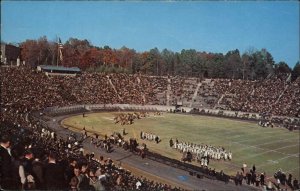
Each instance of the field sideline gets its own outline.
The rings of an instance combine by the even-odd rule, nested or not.
[[[116,131],[121,133],[124,127],[127,133],[125,139],[136,137],[139,143],[145,142],[150,150],[172,158],[180,159],[182,154],[168,146],[170,138],[177,139],[180,141],[190,142],[200,144],[210,144],[216,146],[222,146],[227,150],[233,151],[233,161],[216,161],[210,160],[210,167],[234,175],[239,171],[244,161],[250,168],[254,163],[258,172],[266,172],[268,177],[273,176],[274,172],[281,168],[284,172],[292,174],[299,179],[299,131],[291,132],[285,129],[279,128],[263,128],[254,123],[250,122],[205,116],[176,114],[164,113],[160,116],[154,116],[152,113],[149,117],[134,121],[133,125],[126,125],[114,124],[113,119],[117,112],[111,112],[107,113],[95,113],[87,114],[83,119],[82,115],[73,116],[62,121],[63,125],[76,131],[80,131],[85,127],[87,131],[104,135],[109,135]],[[138,139],[141,131],[152,133],[159,136],[163,140],[158,144],[150,141]]]

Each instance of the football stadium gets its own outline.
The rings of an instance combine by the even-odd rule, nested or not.
[[[229,5],[224,2],[159,2],[59,2],[21,2],[6,1],[1,3],[1,40],[0,86],[0,191],[13,190],[124,191],[128,190],[147,191],[179,191],[190,190],[213,191],[251,191],[300,190],[300,79],[299,46],[294,44],[299,38],[299,22],[294,15],[299,15],[299,2],[276,2],[248,3],[236,2]],[[61,32],[59,37],[52,31],[59,28]],[[258,49],[244,47],[255,44]],[[236,28],[242,29],[237,33]]]
[[[190,189],[255,190],[267,184],[289,188],[297,187],[296,183],[299,176],[299,117],[287,117],[291,114],[297,116],[300,109],[290,103],[299,104],[299,78],[292,82],[287,83],[285,78],[272,77],[267,80],[257,81],[198,78],[122,74],[82,73],[72,76],[62,73],[47,75],[45,71],[20,66],[18,67],[1,67],[2,97],[1,144],[15,145],[11,155],[17,158],[24,156],[31,160],[36,157],[40,160],[50,159],[65,164],[64,169],[54,173],[60,173],[61,189],[66,184],[67,172],[71,174],[70,169],[87,168],[89,172],[103,178],[101,185],[107,189],[135,189],[137,181],[144,186],[146,190],[167,189]],[[249,95],[241,108],[240,98],[247,90]],[[274,105],[273,113],[264,112],[267,103]],[[283,90],[270,94],[270,90],[276,84]],[[248,87],[260,89],[260,98],[250,94],[256,90]],[[228,91],[235,97],[224,98]],[[276,179],[286,182],[277,185]],[[243,111],[236,111],[238,105]],[[39,177],[35,175],[33,180],[37,181]],[[251,101],[256,99],[263,99],[264,101]],[[118,185],[115,181],[125,181]],[[7,184],[12,185],[9,181],[3,181]],[[44,186],[52,186],[40,183]],[[274,99],[274,95],[279,97]]]

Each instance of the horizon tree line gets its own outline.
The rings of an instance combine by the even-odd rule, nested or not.
[[[181,52],[176,52],[166,49],[160,50],[156,47],[144,52],[137,52],[136,50],[128,48],[124,46],[119,49],[114,49],[108,46],[98,47],[93,45],[86,39],[82,40],[75,38],[69,38],[63,45],[62,53],[64,59],[58,64],[69,67],[74,66],[78,67],[84,71],[91,72],[122,72],[134,74],[137,73],[159,76],[166,75],[176,76],[214,78],[240,79],[251,80],[264,79],[268,76],[274,74],[292,74],[292,81],[300,76],[300,65],[298,61],[293,69],[288,66],[286,62],[282,61],[275,63],[272,54],[265,49],[257,50],[252,48],[241,54],[238,49],[228,51],[226,54],[201,51],[193,49],[182,49]],[[40,65],[56,65],[58,57],[58,48],[59,44],[55,41],[48,40],[45,35],[36,40],[32,39],[22,42],[18,45],[21,49],[21,58],[29,65],[33,67]]]

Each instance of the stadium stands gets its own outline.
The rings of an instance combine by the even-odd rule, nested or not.
[[[201,84],[193,101],[193,94],[198,84],[196,79],[171,78],[171,84],[168,85],[168,78],[164,77],[143,76],[123,74],[112,74],[108,75],[99,73],[89,74],[88,72],[76,77],[64,76],[54,76],[48,77],[31,69],[21,68],[1,68],[1,108],[8,110],[4,115],[11,113],[25,113],[29,111],[48,107],[72,105],[77,104],[114,104],[118,103],[133,104],[167,105],[168,86],[170,85],[171,89],[170,99],[173,106],[177,100],[183,102],[183,106],[193,106],[193,108],[222,108],[227,110],[257,113],[267,113],[280,116],[299,117],[300,91],[300,78],[291,83],[279,78],[274,78],[263,81],[250,81],[219,79],[204,79]]]
[[[175,77],[159,77],[138,75],[120,74],[86,73],[76,76],[47,76],[32,69],[21,67],[17,68],[1,68],[1,103],[0,129],[1,135],[8,134],[14,138],[11,142],[13,155],[16,159],[15,164],[11,166],[12,170],[19,166],[21,158],[24,154],[25,150],[34,152],[38,156],[36,149],[43,152],[41,160],[46,159],[52,152],[56,153],[53,157],[59,156],[57,163],[66,165],[71,158],[76,158],[77,162],[81,161],[81,167],[86,163],[93,167],[81,172],[78,182],[83,182],[84,175],[91,176],[99,170],[101,175],[105,175],[108,180],[98,183],[108,190],[136,189],[136,187],[143,187],[152,190],[162,189],[167,190],[178,190],[167,185],[152,182],[132,176],[129,172],[117,168],[108,160],[101,164],[90,161],[88,157],[82,155],[76,146],[68,147],[69,142],[55,138],[51,135],[51,131],[29,117],[31,112],[49,107],[58,107],[82,104],[116,104],[161,105],[176,104],[179,100],[185,106],[202,109],[207,108],[211,109],[222,108],[227,110],[260,113],[268,113],[275,116],[300,117],[300,78],[292,82],[287,82],[284,77],[275,77],[261,81],[251,81],[220,79],[199,79]],[[26,178],[26,182],[20,181],[14,177],[9,177],[13,181],[18,181],[17,187],[7,187],[11,189],[20,189],[24,186],[30,190],[30,178]],[[69,188],[67,180],[62,183],[63,188]],[[46,185],[38,183],[34,186],[39,189]],[[37,181],[37,174],[32,177]],[[5,187],[2,181],[1,186]]]

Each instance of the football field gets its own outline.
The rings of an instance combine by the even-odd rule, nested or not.
[[[233,159],[230,161],[218,161],[210,160],[209,168],[214,168],[219,171],[222,170],[231,175],[235,175],[237,171],[240,171],[243,163],[246,163],[250,169],[254,163],[258,173],[265,172],[267,177],[271,177],[279,169],[287,173],[291,173],[295,177],[299,178],[299,131],[290,132],[286,129],[280,128],[263,128],[255,123],[244,121],[196,115],[189,115],[165,113],[161,115],[154,115],[152,112],[148,117],[140,119],[136,119],[132,125],[127,125],[115,124],[113,119],[119,112],[109,112],[105,113],[96,113],[86,114],[86,118],[81,115],[66,118],[61,122],[64,126],[76,131],[81,131],[84,127],[88,132],[95,133],[102,135],[110,135],[114,132],[122,133],[124,127],[127,134],[124,139],[128,139],[132,137],[137,138],[138,143],[146,142],[148,149],[166,156],[180,160],[182,156],[181,152],[169,147],[169,141],[171,137],[175,141],[176,137],[180,141],[189,142],[199,144],[209,144],[215,146],[222,146],[228,151],[230,150],[233,154]],[[158,145],[154,141],[140,140],[140,131],[151,133],[159,136],[162,140]],[[193,164],[198,165],[200,163],[193,162]]]

